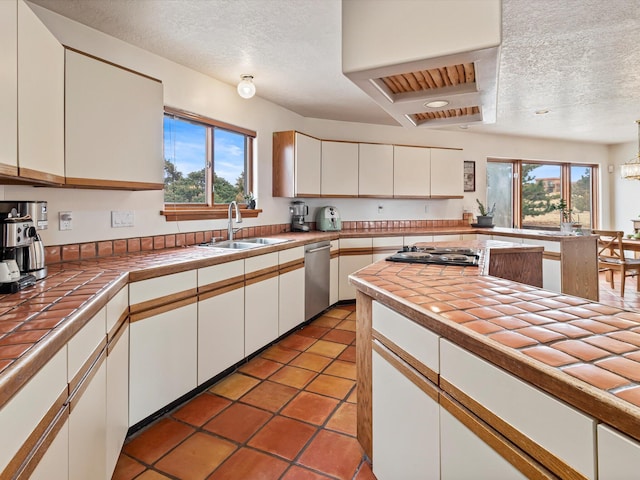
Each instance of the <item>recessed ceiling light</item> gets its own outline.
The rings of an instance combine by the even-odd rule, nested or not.
[[[539,109],[541,110],[536,110],[535,113],[537,115],[542,115],[550,113],[548,109]]]
[[[433,101],[427,102],[423,104],[425,107],[432,108],[440,108],[448,105],[450,102],[446,100],[435,100],[437,101]]]

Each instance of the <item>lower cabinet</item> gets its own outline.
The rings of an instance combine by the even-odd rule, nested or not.
[[[121,450],[125,440],[129,425],[129,326],[128,322],[122,326],[120,331],[108,345],[106,368],[106,463],[107,480],[109,479],[114,470]]]
[[[335,257],[330,259],[330,280],[329,305],[333,305],[339,301],[339,257]]]
[[[70,402],[69,431],[69,479],[102,479],[107,477],[106,462],[106,380],[107,371],[106,351],[103,351],[90,373],[94,377],[85,380],[79,387],[77,393],[72,396]]]
[[[640,471],[640,443],[617,431],[607,426],[600,424],[597,428],[597,432],[598,444],[597,448],[598,454],[598,478],[601,480],[630,480],[637,479]]]
[[[198,355],[197,380],[198,386],[241,360],[245,357],[245,346],[244,342],[245,332],[245,289],[241,282],[233,289],[227,292],[223,289],[203,294],[198,304]]]
[[[278,336],[282,335],[294,328],[305,320],[305,270],[304,265],[302,267],[279,275],[279,313]]]
[[[73,478],[69,476],[69,421],[67,420],[61,428],[57,435],[29,477],[30,480],[70,480]]]
[[[194,297],[192,303],[167,311],[155,314],[151,311],[132,315],[130,329],[130,365],[129,404],[129,426],[133,425],[193,389],[197,386],[197,305]]]
[[[245,355],[248,356],[274,340],[278,337],[278,322],[279,306],[278,302],[279,294],[279,283],[277,275],[263,280],[259,280],[251,284],[248,281],[245,290]]]
[[[405,376],[390,362],[374,350],[372,356],[373,454],[373,472],[378,480],[390,480],[435,479],[440,477],[439,405],[419,387]],[[435,385],[426,387],[435,392]],[[397,362],[403,362],[395,357]]]
[[[349,284],[348,276],[356,271],[373,263],[372,246],[373,245],[372,238],[346,238],[339,240],[340,249],[339,266],[339,288],[338,292],[339,300],[351,300],[356,298],[356,288]]]
[[[472,479],[476,480],[515,479],[523,479],[528,478],[484,442],[451,414],[441,407],[440,412],[440,443],[441,451],[440,478],[444,480]]]

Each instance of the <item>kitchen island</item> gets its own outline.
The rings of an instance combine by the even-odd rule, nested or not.
[[[634,478],[640,466],[640,314],[555,292],[489,275],[486,262],[475,268],[391,263],[380,260],[349,277],[357,292],[358,439],[373,461],[373,470],[379,480],[398,478]]]

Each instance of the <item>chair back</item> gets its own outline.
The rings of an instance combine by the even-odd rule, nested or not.
[[[602,262],[611,263],[617,263],[621,264],[625,262],[625,258],[622,240],[625,233],[621,231],[599,230],[592,230],[593,234],[598,236],[597,246],[598,250],[598,260]]]

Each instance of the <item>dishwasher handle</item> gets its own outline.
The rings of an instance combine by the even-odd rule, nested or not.
[[[308,250],[305,251],[305,254],[314,253],[318,252],[319,251],[330,249],[330,245],[326,245],[321,247],[315,248]]]

